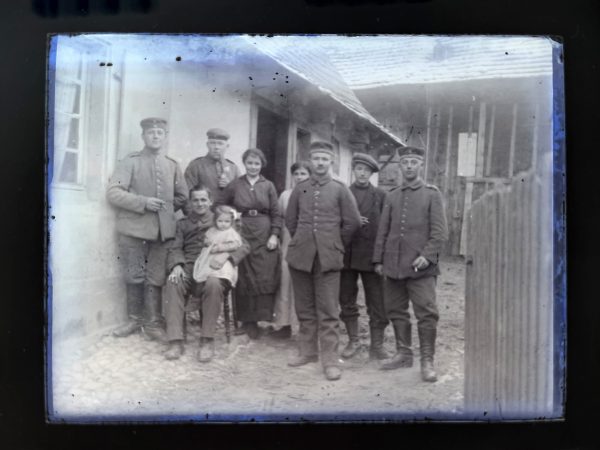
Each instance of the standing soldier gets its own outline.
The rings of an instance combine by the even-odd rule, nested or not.
[[[380,170],[376,160],[370,155],[362,153],[355,153],[352,159],[352,166],[355,182],[349,187],[357,202],[361,218],[361,228],[354,236],[349,246],[345,248],[344,267],[341,273],[340,298],[341,313],[340,317],[345,324],[348,336],[348,343],[342,353],[342,357],[346,359],[350,358],[356,354],[360,347],[359,340],[359,326],[358,322],[359,314],[357,303],[358,287],[357,283],[360,275],[363,285],[365,294],[365,301],[369,318],[370,340],[370,358],[379,360],[389,358],[383,349],[384,331],[388,323],[384,310],[382,277],[374,271],[374,267],[371,261],[381,213],[386,193],[382,190],[372,185],[369,180],[372,174]]]
[[[411,325],[409,311],[409,300],[412,301],[413,308],[417,321],[420,349],[422,380],[432,382],[437,381],[437,376],[433,364],[437,325],[439,317],[436,301],[436,278],[440,273],[438,265],[440,251],[447,238],[447,228],[442,196],[438,189],[432,185],[425,184],[421,177],[424,154],[423,148],[405,147],[398,150],[400,159],[399,164],[402,177],[402,185],[392,190],[388,195],[385,201],[377,235],[373,259],[376,273],[384,275],[384,300],[386,313],[393,325],[396,340],[397,354],[388,362],[383,364],[381,369],[386,370],[413,366],[413,357],[411,346]]]
[[[165,334],[163,327],[161,311],[162,305],[162,287],[166,280],[166,260],[168,247],[175,234],[175,211],[183,207],[187,197],[187,187],[179,166],[175,160],[161,153],[168,132],[166,120],[158,118],[147,118],[140,122],[144,144],[143,150],[131,153],[118,163],[107,189],[107,200],[117,208],[117,230],[119,234],[120,261],[124,264],[127,300],[128,323],[114,330],[113,335],[117,337],[125,337],[143,328],[146,335],[151,339],[164,340]],[[143,319],[144,308],[146,315]]]
[[[228,139],[231,137],[227,131],[217,128],[212,128],[207,131],[207,141],[208,153],[191,161],[185,171],[185,178],[188,186],[204,185],[210,189],[212,198],[214,204],[220,204],[222,199],[223,190],[232,180],[236,179],[240,176],[239,171],[235,163],[230,160],[225,158],[225,153],[229,147]]]
[[[313,142],[310,147],[310,159],[313,170],[310,178],[297,184],[290,197],[286,215],[286,224],[291,236],[287,256],[295,297],[295,307],[300,326],[298,338],[299,354],[288,362],[288,366],[297,367],[320,359],[327,379],[336,380],[342,376],[338,354],[339,336],[339,303],[340,271],[343,267],[344,247],[349,245],[352,236],[360,226],[360,216],[351,192],[342,182],[332,178],[330,171],[334,157],[333,146],[326,142]]]

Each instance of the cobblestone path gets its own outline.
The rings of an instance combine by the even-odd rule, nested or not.
[[[246,336],[237,336],[227,345],[222,328],[217,339],[217,357],[209,364],[200,364],[196,359],[198,329],[194,323],[188,323],[188,337],[183,357],[177,361],[166,361],[163,354],[167,346],[147,340],[140,334],[121,339],[106,334],[93,343],[68,342],[54,345],[52,372],[51,411],[62,417],[83,420],[172,419],[226,420],[232,417],[261,420],[281,420],[325,414],[334,419],[353,412],[355,418],[384,419],[400,412],[410,417],[433,417],[442,412],[448,419],[461,412],[463,399],[463,380],[464,264],[457,259],[442,263],[442,275],[438,281],[438,301],[441,317],[439,326],[436,363],[439,379],[437,383],[423,383],[420,379],[418,355],[412,368],[392,371],[379,371],[377,362],[368,361],[368,330],[364,305],[361,298],[361,334],[364,346],[360,354],[345,363],[341,381],[331,382],[324,379],[320,365],[315,363],[298,368],[290,368],[285,364],[295,350],[295,341],[276,341],[266,336],[251,342]],[[394,348],[392,329],[387,327],[385,347],[391,353]],[[418,339],[414,330],[413,345],[418,353]],[[343,334],[341,345],[345,344],[347,337]]]

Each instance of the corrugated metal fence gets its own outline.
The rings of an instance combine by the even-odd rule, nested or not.
[[[465,410],[476,418],[516,418],[549,416],[554,410],[553,312],[552,217],[552,195],[536,173],[532,172],[513,178],[510,184],[498,186],[488,191],[471,206],[467,255],[466,302],[465,309]]]

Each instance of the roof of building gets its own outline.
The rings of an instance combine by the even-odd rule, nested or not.
[[[524,77],[551,75],[553,67],[552,54],[553,46],[557,44],[548,38],[539,37],[489,36],[393,36],[389,35],[375,36],[328,36],[319,37],[319,43],[327,53],[337,69],[349,86],[355,90],[392,85],[434,83],[484,79]]]
[[[396,142],[402,144],[402,140],[388,130],[367,111],[340,74],[321,46],[317,43],[318,38],[291,36],[244,36],[246,40],[261,52],[274,60],[287,69],[315,86],[321,91],[366,121]]]

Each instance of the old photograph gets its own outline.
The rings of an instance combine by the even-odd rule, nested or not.
[[[50,422],[196,421],[201,422],[387,421],[414,420],[464,421],[562,419],[565,399],[566,307],[563,222],[564,181],[554,182],[564,165],[562,45],[549,37],[518,36],[65,34],[49,36],[47,99],[47,260],[46,407]]]

